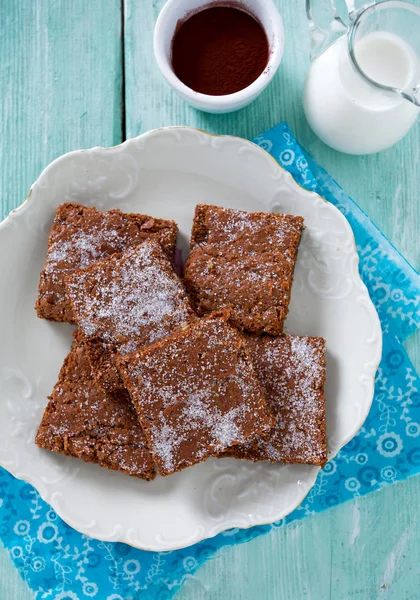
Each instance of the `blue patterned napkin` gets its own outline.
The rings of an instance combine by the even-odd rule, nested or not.
[[[93,597],[99,600],[168,600],[196,570],[222,547],[244,542],[290,522],[318,512],[352,498],[366,494],[420,472],[420,380],[400,343],[420,326],[419,302],[420,294],[420,277],[358,207],[328,175],[300,148],[286,124],[282,124],[258,137],[255,141],[273,155],[303,187],[316,191],[338,207],[347,217],[354,231],[360,258],[360,271],[381,318],[383,333],[383,357],[377,375],[373,406],[362,430],[320,473],[315,485],[300,507],[283,520],[272,525],[254,527],[247,530],[231,530],[186,549],[167,553],[155,553],[137,550],[123,544],[99,542],[82,535],[65,524],[29,484],[17,480],[0,468],[0,536],[19,572],[38,599],[65,600],[85,600]]]

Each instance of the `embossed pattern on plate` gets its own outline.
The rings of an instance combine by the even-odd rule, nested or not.
[[[31,483],[67,523],[87,535],[107,541],[122,541],[143,549],[166,550],[187,546],[227,529],[272,522],[283,518],[301,502],[314,483],[319,468],[302,465],[255,464],[231,459],[214,459],[170,477],[148,483],[86,463],[38,449],[34,442],[34,435],[63,360],[70,347],[72,327],[37,319],[33,308],[37,292],[38,277],[44,261],[49,230],[58,204],[70,200],[104,209],[115,208],[175,219],[181,228],[179,243],[186,255],[194,208],[199,201],[248,210],[286,212],[304,216],[306,225],[299,252],[289,316],[285,327],[292,334],[325,336],[327,343],[327,427],[330,458],[359,431],[372,403],[375,372],[381,355],[381,332],[378,317],[358,272],[358,258],[351,228],[341,212],[314,193],[305,190],[264,151],[248,141],[228,136],[213,136],[191,128],[165,128],[147,133],[110,149],[96,148],[68,153],[50,164],[33,185],[29,199],[0,225],[0,320],[2,333],[0,351],[0,463],[14,475]]]

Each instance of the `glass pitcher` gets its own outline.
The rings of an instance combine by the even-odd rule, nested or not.
[[[311,65],[305,82],[303,103],[306,116],[311,127],[319,138],[334,149],[351,154],[369,154],[385,149],[400,140],[415,123],[420,112],[420,0],[416,0],[419,6],[403,1],[386,0],[379,2],[371,2],[352,0],[306,0],[307,15],[312,36]]]

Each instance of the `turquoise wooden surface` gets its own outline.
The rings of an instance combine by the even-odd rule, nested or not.
[[[121,119],[121,9],[119,0],[44,0],[33,2],[25,0],[0,0],[0,155],[1,173],[0,182],[1,218],[24,201],[32,183],[46,165],[59,155],[77,148],[98,145],[115,145],[122,140]]]
[[[25,200],[31,184],[50,161],[63,153],[77,148],[98,145],[114,145],[122,140],[121,116],[122,82],[121,8],[119,0],[15,0],[0,0],[0,219]],[[29,600],[33,596],[20,578],[0,542],[0,600]]]
[[[161,77],[154,63],[152,48],[153,26],[164,0],[124,0],[124,11],[118,0],[43,0],[39,3],[20,0],[3,0],[0,4],[0,155],[1,159],[0,198],[2,216],[23,201],[32,182],[48,162],[65,151],[95,145],[110,145],[154,127],[165,125],[187,124],[218,132],[252,137],[283,119],[287,120],[301,142],[361,206],[416,268],[420,263],[418,233],[420,226],[419,196],[420,182],[420,129],[418,124],[401,143],[380,154],[367,157],[349,157],[330,150],[312,134],[305,122],[300,101],[302,85],[308,64],[309,45],[303,1],[276,0],[284,19],[287,39],[284,60],[272,84],[254,104],[238,113],[216,116],[197,112],[178,99]],[[202,568],[178,595],[178,600],[323,600],[372,599],[419,600],[420,586],[420,477],[271,533],[255,541],[222,553]],[[15,571],[6,553],[0,549],[0,600],[27,600],[31,595]],[[419,335],[408,340],[407,348],[416,367],[420,368]],[[125,108],[122,103],[122,29],[124,33]]]

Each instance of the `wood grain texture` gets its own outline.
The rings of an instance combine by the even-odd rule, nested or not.
[[[95,145],[113,145],[121,140],[121,77],[120,6],[118,0],[37,0],[1,0],[0,5],[0,156],[1,160],[0,207],[2,216],[23,201],[32,182],[48,162],[65,151]],[[420,476],[368,497],[351,502],[222,553],[205,565],[177,596],[179,600],[419,600],[420,568]],[[164,0],[124,0],[125,18],[126,132],[127,138],[157,126],[183,124],[201,127],[214,132],[235,134],[250,138],[285,118],[300,141],[360,205],[409,260],[418,267],[420,262],[419,225],[420,153],[419,124],[398,145],[380,154],[366,157],[350,157],[330,150],[313,135],[304,119],[301,103],[301,90],[308,65],[309,45],[303,1],[276,0],[284,19],[287,39],[285,57],[273,82],[254,104],[238,113],[216,116],[197,112],[176,96],[161,77],[154,62],[152,44],[154,23]],[[0,548],[0,600],[26,600],[33,597],[18,576],[6,552]],[[416,366],[420,366],[419,335],[408,340],[407,348]]]
[[[420,519],[416,510],[420,497],[420,477],[372,495],[344,505],[286,528],[277,530],[248,544],[224,551],[198,571],[177,596],[178,600],[340,600],[360,599],[415,600],[419,599]],[[279,71],[270,85],[255,103],[239,112],[228,115],[210,115],[192,109],[172,91],[156,67],[152,50],[153,26],[164,0],[146,4],[131,0],[125,0],[126,134],[130,137],[156,127],[167,125],[191,125],[217,133],[228,133],[250,138],[283,120],[287,121],[300,142],[358,203],[394,244],[417,269],[420,264],[420,245],[418,241],[420,225],[419,195],[420,183],[420,128],[418,123],[399,144],[377,155],[354,157],[335,152],[318,140],[307,125],[303,112],[301,98],[305,75],[309,65],[309,39],[303,1],[276,0],[285,22],[286,50]],[[406,347],[416,367],[420,367],[420,337],[418,333],[409,339]]]
[[[419,477],[400,483],[370,496],[352,501],[316,516],[274,531],[268,535],[220,554],[201,568],[177,595],[175,600],[418,600],[420,583],[419,552],[420,517],[416,508],[420,500]]]
[[[0,543],[0,600],[29,600],[33,599],[33,595],[21,578],[18,571],[14,566],[10,558],[8,553]]]
[[[345,155],[328,148],[313,134],[305,120],[301,99],[304,80],[309,64],[310,43],[303,2],[276,1],[285,23],[286,45],[284,57],[278,72],[269,86],[255,102],[241,111],[225,115],[211,115],[195,110],[178,97],[162,77],[156,65],[152,49],[153,30],[156,18],[165,0],[158,0],[148,3],[125,0],[126,116],[126,137],[132,137],[150,129],[167,125],[191,125],[217,133],[229,133],[250,139],[281,121],[286,120],[300,142],[327,170],[360,205],[387,236],[391,239],[414,266],[420,267],[420,246],[417,242],[420,220],[418,207],[420,171],[411,167],[420,161],[420,127],[418,123],[399,144],[379,154],[361,157]],[[415,0],[415,4],[420,5],[420,0]]]
[[[126,137],[132,137],[153,128],[169,125],[190,125],[216,133],[228,133],[250,139],[285,119],[300,142],[361,207],[415,268],[420,268],[420,246],[418,242],[420,226],[419,194],[420,184],[420,123],[418,122],[401,142],[386,151],[368,156],[351,156],[336,152],[325,145],[311,131],[304,116],[301,98],[305,75],[309,66],[310,41],[303,0],[299,3],[286,0],[275,0],[285,22],[286,42],[285,53],[278,72],[262,95],[251,105],[240,111],[224,115],[213,115],[198,111],[185,103],[166,82],[157,67],[153,53],[153,26],[165,0],[156,0],[150,3],[124,0],[125,22],[125,63]],[[416,367],[420,368],[420,335],[415,335],[407,343],[407,348]],[[420,0],[414,0],[413,4],[420,6]]]
[[[33,2],[25,0],[1,0],[0,5],[0,161],[2,174],[0,178],[1,218],[24,201],[31,185],[45,166],[56,157],[70,150],[97,145],[113,145],[121,141],[121,14],[119,0],[44,0]]]
[[[121,75],[122,71],[121,52],[121,8],[119,0],[1,0],[0,5],[0,190],[0,219],[23,202],[33,181],[50,161],[67,151],[95,145],[113,146],[121,141]],[[26,600],[34,597],[20,578],[7,553],[0,545],[0,600]]]

